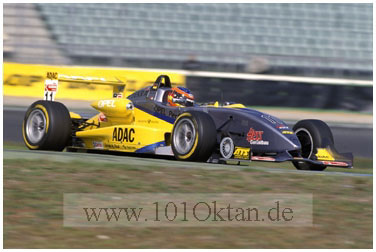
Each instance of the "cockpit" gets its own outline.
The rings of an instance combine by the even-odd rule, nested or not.
[[[172,87],[169,77],[165,75],[160,75],[157,79],[153,85],[149,90],[147,97],[155,101],[163,103],[167,105],[177,107],[181,107],[194,106],[194,97],[190,90],[184,87]]]

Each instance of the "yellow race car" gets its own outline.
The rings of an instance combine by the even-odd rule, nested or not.
[[[57,73],[49,73],[45,85],[45,100],[37,101],[30,106],[26,113],[23,124],[23,139],[29,149],[62,151],[66,147],[71,151],[88,150],[142,153],[173,156],[179,160],[222,162],[230,160],[279,162],[290,161],[299,169],[312,170],[322,170],[329,166],[352,168],[352,153],[340,154],[335,150],[333,136],[330,129],[324,122],[317,120],[304,120],[297,122],[292,129],[283,121],[271,115],[247,108],[241,104],[225,103],[219,106],[218,102],[209,104],[199,105],[194,102],[194,97],[186,87],[172,87],[169,77],[165,75],[159,76],[153,85],[142,89],[126,96],[124,92],[125,80],[110,81],[100,78],[58,75]],[[91,106],[98,110],[98,114],[90,118],[83,118],[78,114],[71,112],[61,103],[53,101],[57,91],[59,81],[73,82],[113,86],[113,97],[92,102]]]

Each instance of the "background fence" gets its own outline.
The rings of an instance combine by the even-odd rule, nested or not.
[[[83,3],[52,4],[44,3],[16,4],[4,4],[4,62],[50,65],[44,66],[6,64],[4,68],[4,95],[39,97],[39,89],[35,89],[43,80],[46,71],[57,69],[80,75],[106,76],[110,78],[117,74],[125,74],[129,80],[127,84],[130,91],[150,84],[158,73],[177,74],[175,82],[180,85],[186,84],[195,94],[199,103],[222,99],[241,102],[250,106],[302,107],[362,111],[372,111],[373,41],[373,21],[372,4],[313,3],[292,4],[280,3],[253,3],[193,4],[173,3],[169,4],[133,3],[89,4]],[[58,97],[90,100],[99,95],[106,94],[105,90],[83,86],[81,92],[67,92],[74,89],[64,83]]]

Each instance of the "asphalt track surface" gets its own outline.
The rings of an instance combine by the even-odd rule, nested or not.
[[[155,158],[138,157],[130,156],[122,156],[98,154],[94,154],[66,152],[51,152],[41,151],[19,150],[4,150],[3,156],[4,160],[20,159],[35,160],[46,160],[65,163],[74,162],[85,162],[86,164],[90,163],[117,164],[123,164],[138,166],[169,167],[184,169],[224,170],[242,170],[246,169],[252,171],[260,171],[277,174],[285,173],[290,173],[311,176],[339,176],[362,177],[373,177],[373,174],[342,172],[312,171],[305,171],[289,169],[273,168],[260,167],[256,164],[251,166],[247,165],[233,165],[213,164],[209,163],[205,164],[196,162],[185,162],[173,160],[161,159],[161,158],[156,162]]]
[[[330,125],[334,136],[336,149],[341,153],[351,152],[355,156],[360,157],[373,158],[373,131],[372,126],[351,124],[353,125]],[[22,123],[26,109],[26,107],[4,107],[3,114],[3,138],[5,142],[23,142],[22,135]],[[86,111],[85,112],[93,113],[95,111]],[[289,123],[293,125],[293,122]]]

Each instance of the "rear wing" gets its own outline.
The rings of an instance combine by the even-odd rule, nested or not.
[[[44,96],[44,100],[54,101],[56,94],[58,90],[58,85],[59,81],[73,83],[80,83],[80,84],[84,83],[90,85],[90,84],[101,85],[109,85],[113,86],[113,98],[124,98],[124,92],[126,84],[126,79],[124,78],[115,77],[116,81],[111,81],[104,78],[98,77],[92,77],[74,76],[59,74],[56,72],[47,72],[47,77],[45,81]]]

